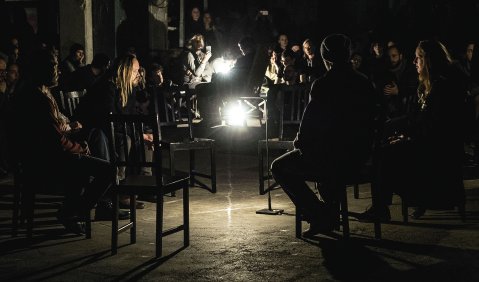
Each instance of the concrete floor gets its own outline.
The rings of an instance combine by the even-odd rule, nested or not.
[[[111,222],[93,222],[93,239],[65,234],[53,216],[60,198],[50,197],[42,198],[36,210],[35,238],[31,241],[26,240],[23,234],[15,238],[10,237],[11,209],[11,194],[3,193],[0,199],[0,281],[22,281],[26,280],[55,281],[125,281],[130,280],[155,281],[393,281],[479,281],[479,181],[466,181],[467,203],[467,221],[462,223],[456,211],[428,211],[422,220],[411,220],[407,226],[401,223],[400,200],[395,197],[395,204],[391,208],[393,220],[390,224],[382,224],[382,241],[374,240],[373,224],[360,223],[351,218],[351,239],[347,241],[341,240],[341,232],[334,237],[320,236],[313,240],[296,239],[294,233],[294,207],[282,190],[277,190],[272,193],[273,208],[285,209],[283,215],[261,215],[254,212],[267,207],[267,197],[258,194],[257,158],[254,143],[248,133],[223,132],[217,156],[218,191],[215,195],[199,188],[191,188],[190,200],[191,246],[178,251],[182,243],[182,233],[164,238],[164,259],[154,260],[154,238],[155,204],[147,203],[146,209],[138,211],[139,222],[137,244],[128,245],[129,234],[120,235],[121,248],[116,256],[110,256]],[[165,225],[170,226],[181,220],[181,194],[177,197],[165,197]],[[351,211],[362,212],[371,202],[368,184],[360,187],[360,199],[354,200],[349,189],[349,207]],[[200,166],[207,169],[207,161],[200,161]],[[206,154],[200,154],[199,160],[206,159]]]

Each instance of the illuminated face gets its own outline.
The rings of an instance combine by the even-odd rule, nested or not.
[[[303,51],[307,56],[311,56],[312,54],[312,48],[309,42],[307,42],[303,44]]]
[[[194,9],[193,7],[191,14],[192,18],[194,21],[198,21],[200,16],[200,12],[199,9],[195,7]]]
[[[420,74],[424,71],[425,63],[424,53],[420,48],[416,48],[415,54],[415,58],[413,62],[415,64],[418,74]]]
[[[0,58],[0,81],[4,81],[6,77],[7,72],[6,71],[7,64],[6,63],[3,59]]]
[[[277,56],[276,52],[272,51],[274,52],[271,52],[271,60],[276,61],[277,57]]]
[[[468,61],[472,61],[472,59],[474,48],[474,44],[468,44],[466,51],[466,58]]]
[[[381,56],[383,52],[383,50],[382,46],[378,43],[377,42],[373,44],[373,50],[375,55],[377,56]]]
[[[204,47],[204,43],[203,39],[199,38],[194,41],[195,45],[197,51],[203,49]]]
[[[132,61],[133,65],[132,66],[132,70],[131,81],[130,81],[134,86],[138,85],[140,76],[139,68],[140,69],[139,61],[135,58]]]
[[[402,58],[402,56],[397,49],[398,48],[390,48],[388,52],[390,63],[392,67],[396,67],[400,62]]]
[[[212,20],[211,17],[211,15],[209,13],[205,13],[203,16],[203,22],[206,24],[210,24]]]
[[[362,57],[358,54],[356,54],[352,56],[351,61],[352,66],[354,69],[358,69],[361,65],[362,61]]]
[[[279,36],[278,41],[279,44],[282,49],[286,49],[289,41],[288,42],[288,38],[285,34]]]
[[[7,82],[11,84],[16,82],[18,80],[19,76],[19,72],[18,65],[14,64],[13,64],[9,66],[7,72]]]
[[[84,58],[85,55],[83,50],[77,50],[75,53],[75,57],[74,57],[76,61],[81,62]]]

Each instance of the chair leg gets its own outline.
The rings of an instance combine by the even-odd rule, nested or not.
[[[155,231],[156,239],[156,257],[158,258],[162,256],[162,248],[163,228],[163,203],[164,199],[163,197],[163,193],[157,192],[156,197],[157,195],[156,218],[156,233]]]
[[[358,184],[354,184],[353,189],[354,195],[354,199],[359,199],[359,186]]]
[[[349,215],[347,198],[346,187],[344,187],[343,190],[340,203],[341,220],[343,231],[343,238],[345,239],[349,239],[350,235],[349,222]]]
[[[113,197],[112,202],[113,200],[113,212],[114,212],[112,220],[112,232],[111,247],[111,251],[112,255],[116,255],[117,254],[118,244],[118,226],[119,206],[119,196],[118,192],[115,191]]]
[[[189,151],[189,165],[190,183],[190,187],[194,187],[195,181],[195,150],[191,149]]]
[[[132,222],[133,223],[130,231],[130,240],[131,244],[137,243],[136,242],[136,232],[137,228],[136,215],[136,195],[130,195],[130,222]]]
[[[175,151],[170,145],[169,152],[169,157],[170,171],[170,175],[173,176],[175,175]],[[175,191],[171,192],[171,194],[172,197],[176,196]]]
[[[189,188],[187,187],[183,187],[183,211],[184,239],[184,246],[186,247],[190,245],[190,239],[189,220]]]
[[[33,193],[24,193],[24,198],[22,201],[23,211],[24,211],[27,222],[27,230],[26,235],[27,233],[27,238],[31,239],[33,236],[33,226],[34,216],[35,194]]]
[[[92,238],[92,234],[91,229],[92,231],[91,222],[91,210],[87,210],[85,214],[86,232],[86,239],[90,239]]]
[[[300,211],[296,206],[295,217],[295,228],[296,238],[301,238],[302,234],[302,220]]]
[[[374,179],[371,183],[371,188],[372,204],[373,206],[377,206],[378,198],[378,188],[377,183]],[[380,240],[382,236],[381,233],[381,222],[379,218],[380,217],[375,217],[374,224],[375,239]]]
[[[408,207],[406,203],[405,203],[403,199],[401,205],[402,212],[403,222],[405,224],[409,223],[408,222]]]
[[[21,193],[18,188],[19,187],[15,187],[14,195],[12,221],[12,237],[16,237],[18,234],[19,217],[19,213],[21,197]]]
[[[211,177],[212,193],[216,193],[217,192],[216,181],[216,151],[215,144],[213,143],[211,148],[210,149],[211,168]]]
[[[461,218],[462,223],[463,222],[466,222],[466,218],[465,203],[462,203],[458,205],[458,211]]]

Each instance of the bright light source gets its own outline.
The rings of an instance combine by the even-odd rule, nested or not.
[[[225,112],[225,117],[227,121],[228,124],[232,126],[243,126],[245,123],[247,116],[245,109],[242,106],[241,101],[238,101],[238,103],[233,102],[231,103],[230,104]]]
[[[231,70],[234,65],[234,61],[230,60],[226,60],[221,57],[214,60],[213,65],[214,69],[216,73],[226,74]]]

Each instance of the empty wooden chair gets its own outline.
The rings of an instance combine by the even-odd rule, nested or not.
[[[130,244],[136,243],[136,228],[137,224],[136,213],[136,195],[156,195],[156,257],[162,257],[162,239],[166,236],[183,230],[183,246],[187,247],[189,243],[189,189],[188,184],[189,178],[187,174],[176,172],[174,176],[170,176],[168,172],[164,170],[162,164],[160,124],[158,114],[144,115],[117,115],[111,114],[108,119],[109,127],[111,164],[116,168],[126,167],[127,174],[125,179],[119,182],[117,172],[113,173],[114,184],[112,187],[113,195],[114,214],[112,226],[112,241],[111,248],[112,254],[116,254],[118,247],[118,234],[130,229]],[[183,212],[182,223],[168,230],[163,230],[163,215],[164,211],[163,196],[178,190],[183,190]],[[130,222],[120,227],[118,221],[119,204],[119,194],[130,195]],[[121,148],[125,150],[126,159],[123,160],[117,157],[120,143],[127,144],[131,139],[131,149],[129,153],[126,145]],[[147,132],[147,127],[153,136],[152,144],[146,144],[143,137],[143,133]],[[145,156],[145,144],[153,150],[153,160],[148,160]],[[139,173],[142,167],[152,168],[152,176],[147,176]]]

